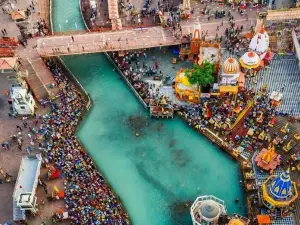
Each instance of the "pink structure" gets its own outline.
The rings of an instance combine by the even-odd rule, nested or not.
[[[121,20],[119,17],[118,6],[118,0],[108,0],[108,7],[109,19],[111,20],[112,26],[112,30],[120,30],[122,29],[122,25]]]

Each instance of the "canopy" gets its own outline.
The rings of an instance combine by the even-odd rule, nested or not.
[[[227,224],[230,225],[244,225],[246,224],[239,219],[231,219],[229,223]]]
[[[11,13],[11,16],[13,20],[24,19],[26,19],[26,16],[25,11],[21,10],[22,11],[15,11]]]
[[[9,57],[7,58],[0,58],[0,70],[14,70],[15,66],[17,62],[17,57]]]
[[[275,101],[281,101],[281,100],[283,96],[283,94],[279,92],[275,91],[273,91],[270,96],[270,100],[271,99]]]
[[[271,223],[271,220],[269,215],[257,215],[257,219],[259,224],[267,224]]]
[[[238,86],[220,86],[220,93],[228,93],[226,92],[237,94],[238,92]]]

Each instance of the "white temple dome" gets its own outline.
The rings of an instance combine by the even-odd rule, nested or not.
[[[249,69],[251,66],[251,68],[255,68],[259,66],[261,62],[261,60],[259,56],[254,52],[252,51],[248,51],[250,52],[246,52],[240,59],[240,62],[242,66]]]
[[[212,200],[205,200],[207,201],[203,201],[199,209],[199,214],[203,216],[205,218],[209,220],[213,220],[214,218],[218,218],[220,215],[221,211],[219,206],[218,203]]]
[[[269,37],[267,33],[264,28],[260,28],[262,29],[255,35],[254,36],[251,40],[249,47],[252,50],[260,54],[260,53],[264,53],[265,51],[269,49]]]

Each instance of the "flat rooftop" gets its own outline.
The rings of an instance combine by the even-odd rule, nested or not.
[[[14,198],[18,198],[21,193],[28,192],[33,192],[33,191],[36,187],[37,186],[36,177],[38,177],[40,172],[41,161],[42,159],[40,154],[36,154],[38,155],[33,155],[25,156],[23,157],[21,162],[15,187],[13,195]]]

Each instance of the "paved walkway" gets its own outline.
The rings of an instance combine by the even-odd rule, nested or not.
[[[33,49],[33,47],[36,43],[37,39],[28,40],[28,45],[26,49],[21,46],[18,47],[17,52],[19,56],[23,59],[22,62],[26,64],[23,65],[24,69],[23,72],[26,73],[27,69],[32,67],[33,71],[29,69],[28,75],[26,78],[27,82],[34,94],[35,98],[39,101],[48,97],[52,95],[56,95],[58,92],[58,88],[50,88],[51,84],[55,84],[55,81],[50,71],[46,67],[43,61],[40,57],[36,50]]]

